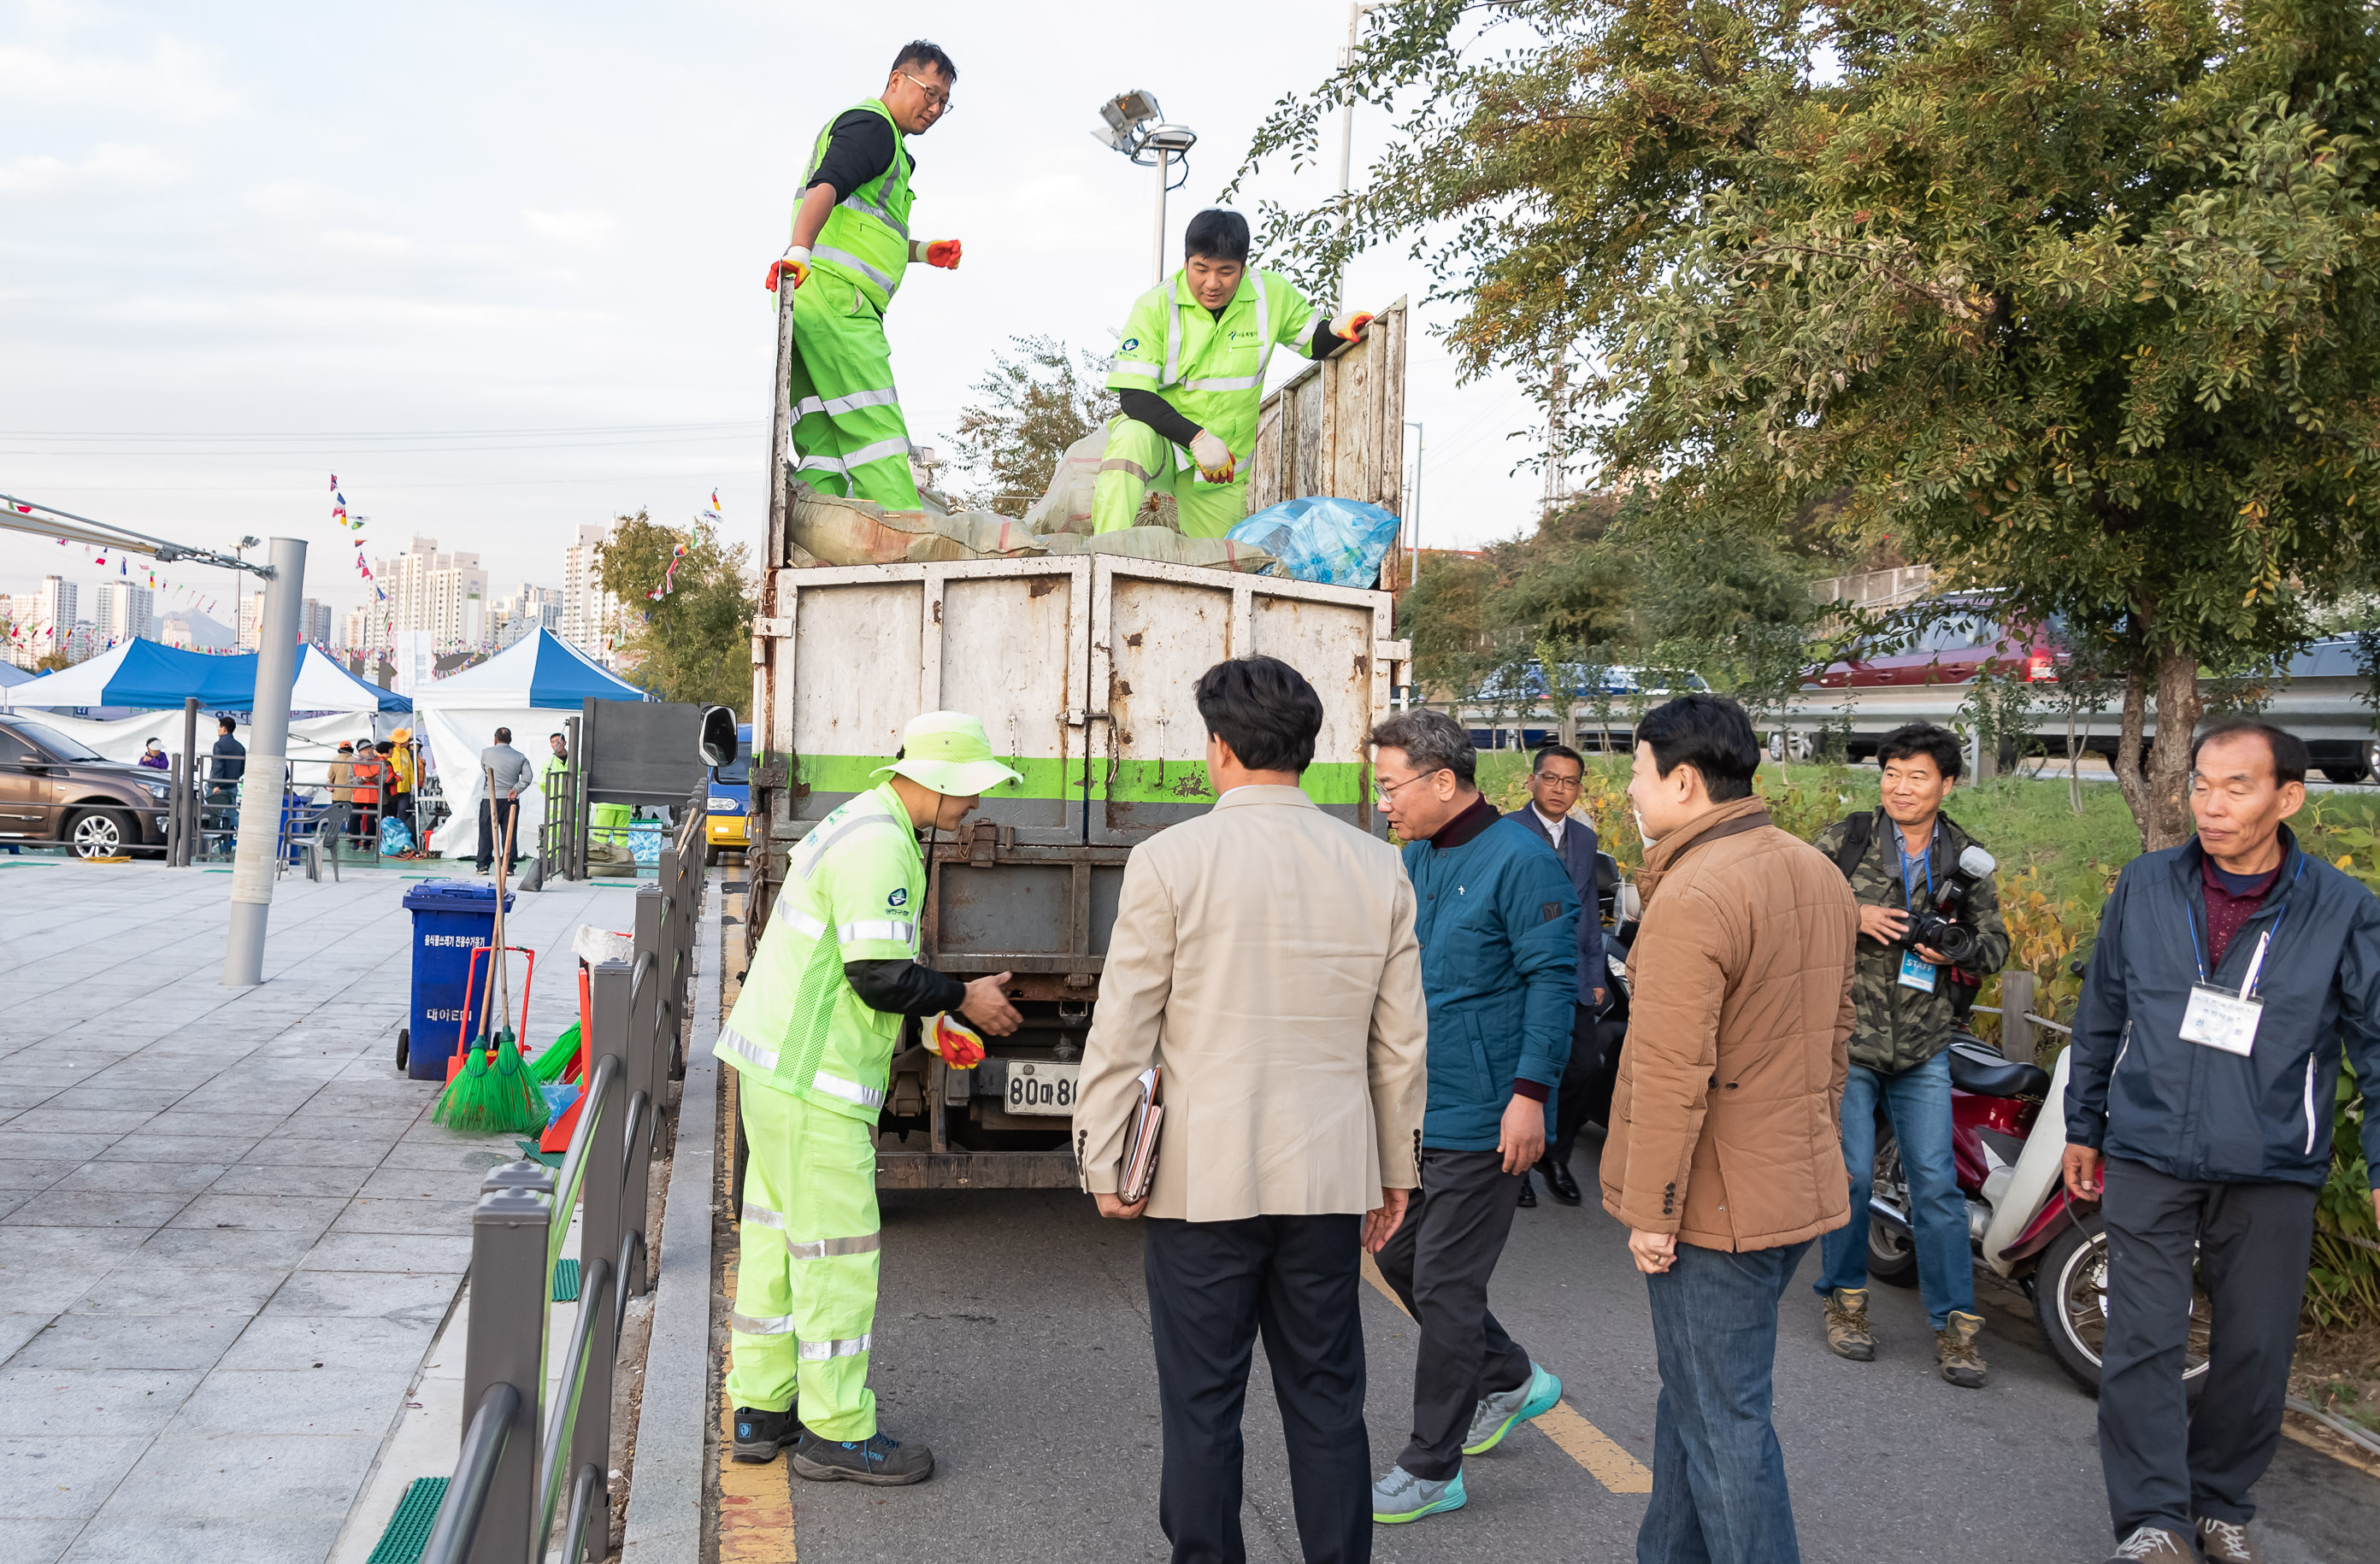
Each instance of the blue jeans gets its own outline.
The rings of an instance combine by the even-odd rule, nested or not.
[[[1974,1313],[1973,1260],[1964,1197],[1958,1187],[1952,1145],[1951,1091],[1947,1053],[1938,1053],[1924,1064],[1893,1075],[1851,1065],[1841,1103],[1841,1137],[1850,1181],[1852,1221],[1821,1239],[1822,1273],[1815,1287],[1822,1298],[1835,1290],[1867,1287],[1868,1210],[1876,1150],[1876,1108],[1880,1097],[1893,1130],[1908,1190],[1920,1289],[1933,1329],[1944,1329],[1950,1311]]]
[[[1637,1539],[1637,1564],[1799,1564],[1800,1558],[1780,1449],[1771,1422],[1779,1302],[1810,1242],[1733,1254],[1679,1243],[1671,1270],[1646,1278],[1660,1378],[1652,1494]]]

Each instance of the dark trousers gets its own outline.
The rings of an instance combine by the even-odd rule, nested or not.
[[[1670,1271],[1646,1277],[1661,1388],[1658,1403],[1652,1495],[1637,1537],[1637,1564],[1799,1564],[1798,1546],[1780,1450],[1771,1420],[1779,1300],[1811,1243],[1807,1241],[1777,1248],[1730,1253],[1680,1243]]]
[[[1597,1011],[1593,1005],[1575,1005],[1571,1053],[1556,1092],[1556,1136],[1548,1151],[1553,1160],[1567,1166],[1578,1132],[1586,1121],[1591,1084],[1602,1065]]]
[[[480,801],[480,838],[476,866],[481,872],[490,868],[508,827],[517,833],[518,801],[515,799],[492,800],[484,798]],[[516,842],[516,850],[507,855],[507,869],[519,859]]]
[[[2102,1217],[2109,1248],[2098,1432],[2110,1511],[2119,1538],[2147,1522],[2187,1534],[2195,1517],[2245,1524],[2253,1515],[2250,1489],[2269,1465],[2281,1435],[2286,1389],[2302,1301],[2318,1190],[2309,1184],[2179,1180],[2139,1162],[2111,1158],[2106,1163]],[[2193,1286],[2193,1260],[2213,1308],[2209,1371],[2193,1417],[2183,1382]]]
[[[1359,1311],[1361,1217],[1351,1215],[1282,1216],[1203,1223],[1151,1218],[1146,1222],[1145,1265],[1160,1388],[1163,1449],[1160,1520],[1176,1564],[1241,1564],[1246,1558],[1241,1522],[1244,1454],[1242,1419],[1254,1338],[1262,1332],[1283,1425],[1296,1523],[1305,1559],[1330,1564],[1361,1564],[1371,1558],[1370,1453],[1364,1414],[1366,1372]]]
[[[1520,1175],[1503,1172],[1501,1152],[1423,1148],[1420,1189],[1414,1192],[1403,1222],[1377,1257],[1379,1271],[1420,1328],[1413,1431],[1396,1464],[1423,1480],[1442,1481],[1461,1470],[1461,1446],[1479,1400],[1528,1383],[1534,1371],[1529,1354],[1514,1343],[1487,1306],[1487,1288],[1514,1218]]]

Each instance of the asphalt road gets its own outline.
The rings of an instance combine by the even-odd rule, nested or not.
[[[887,1490],[792,1480],[796,1545],[806,1564],[872,1560],[1128,1560],[1167,1557],[1156,1517],[1159,1434],[1139,1236],[1130,1224],[1099,1221],[1086,1197],[1045,1191],[886,1196],[882,1285],[872,1357],[885,1430],[934,1448],[939,1474],[922,1486]],[[2094,1433],[2094,1405],[2048,1358],[2018,1293],[1985,1299],[1991,1385],[1965,1392],[1940,1381],[1916,1293],[1877,1288],[1878,1362],[1849,1364],[1827,1353],[1809,1282],[1815,1251],[1787,1300],[1777,1364],[1778,1418],[1805,1560],[2099,1561],[2110,1546]],[[1617,1227],[1596,1207],[1560,1208],[1541,1194],[1538,1209],[1520,1212],[1491,1296],[1509,1329],[1565,1382],[1568,1405],[1639,1461],[1650,1463],[1657,1383],[1645,1294]],[[1644,1497],[1612,1491],[1535,1427],[1466,1466],[1467,1509],[1375,1534],[1381,1560],[1631,1560]],[[2287,1440],[2259,1491],[2258,1538],[2271,1564],[2366,1564],[2380,1554],[2380,1481]],[[1248,1400],[1246,1534],[1252,1560],[1298,1558],[1275,1403],[1259,1348]],[[1391,1303],[1365,1288],[1373,1466],[1393,1460],[1407,1431],[1415,1329]],[[1593,1146],[1581,1146],[1576,1170],[1591,1189]]]

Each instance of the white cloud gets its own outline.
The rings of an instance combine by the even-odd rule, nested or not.
[[[324,248],[356,254],[387,256],[410,253],[415,248],[412,240],[399,235],[356,229],[335,229],[321,233],[318,240]]]
[[[134,185],[157,185],[179,173],[179,166],[151,147],[104,142],[76,164],[43,154],[25,154],[0,164],[0,191],[29,192],[48,191],[76,184],[106,183]]]
[[[163,36],[154,41],[146,59],[64,56],[20,45],[0,45],[0,92],[18,106],[156,114],[185,120],[205,119],[225,113],[237,104],[238,97],[213,79],[213,55]]]
[[[606,240],[614,230],[615,221],[612,214],[601,211],[552,212],[526,209],[522,217],[534,234],[554,242],[577,246],[591,246]]]

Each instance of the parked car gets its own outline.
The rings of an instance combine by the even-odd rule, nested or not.
[[[46,724],[12,716],[0,720],[0,842],[68,844],[79,858],[106,858],[136,851],[162,851],[165,842],[169,782],[152,770],[107,759]]]
[[[2057,640],[2061,629],[2055,620],[2046,624],[2027,624],[2002,613],[1992,593],[1952,594],[1941,600],[1942,616],[1933,619],[1908,648],[1812,668],[1802,681],[1805,690],[1967,684],[1986,669],[2034,682],[2055,682],[2059,656]]]
[[[1493,673],[1475,690],[1455,715],[1467,724],[1475,747],[1491,750],[1515,746],[1531,749],[1558,739],[1560,696],[1548,694],[1548,680],[1542,661],[1533,659]],[[1609,729],[1593,721],[1578,705],[1596,699],[1586,664],[1560,664],[1576,715],[1576,746],[1584,750],[1633,748],[1633,731],[1627,714],[1636,704],[1653,705],[1676,694],[1708,689],[1707,684],[1692,671],[1630,666],[1603,667],[1602,698],[1614,702]]]

